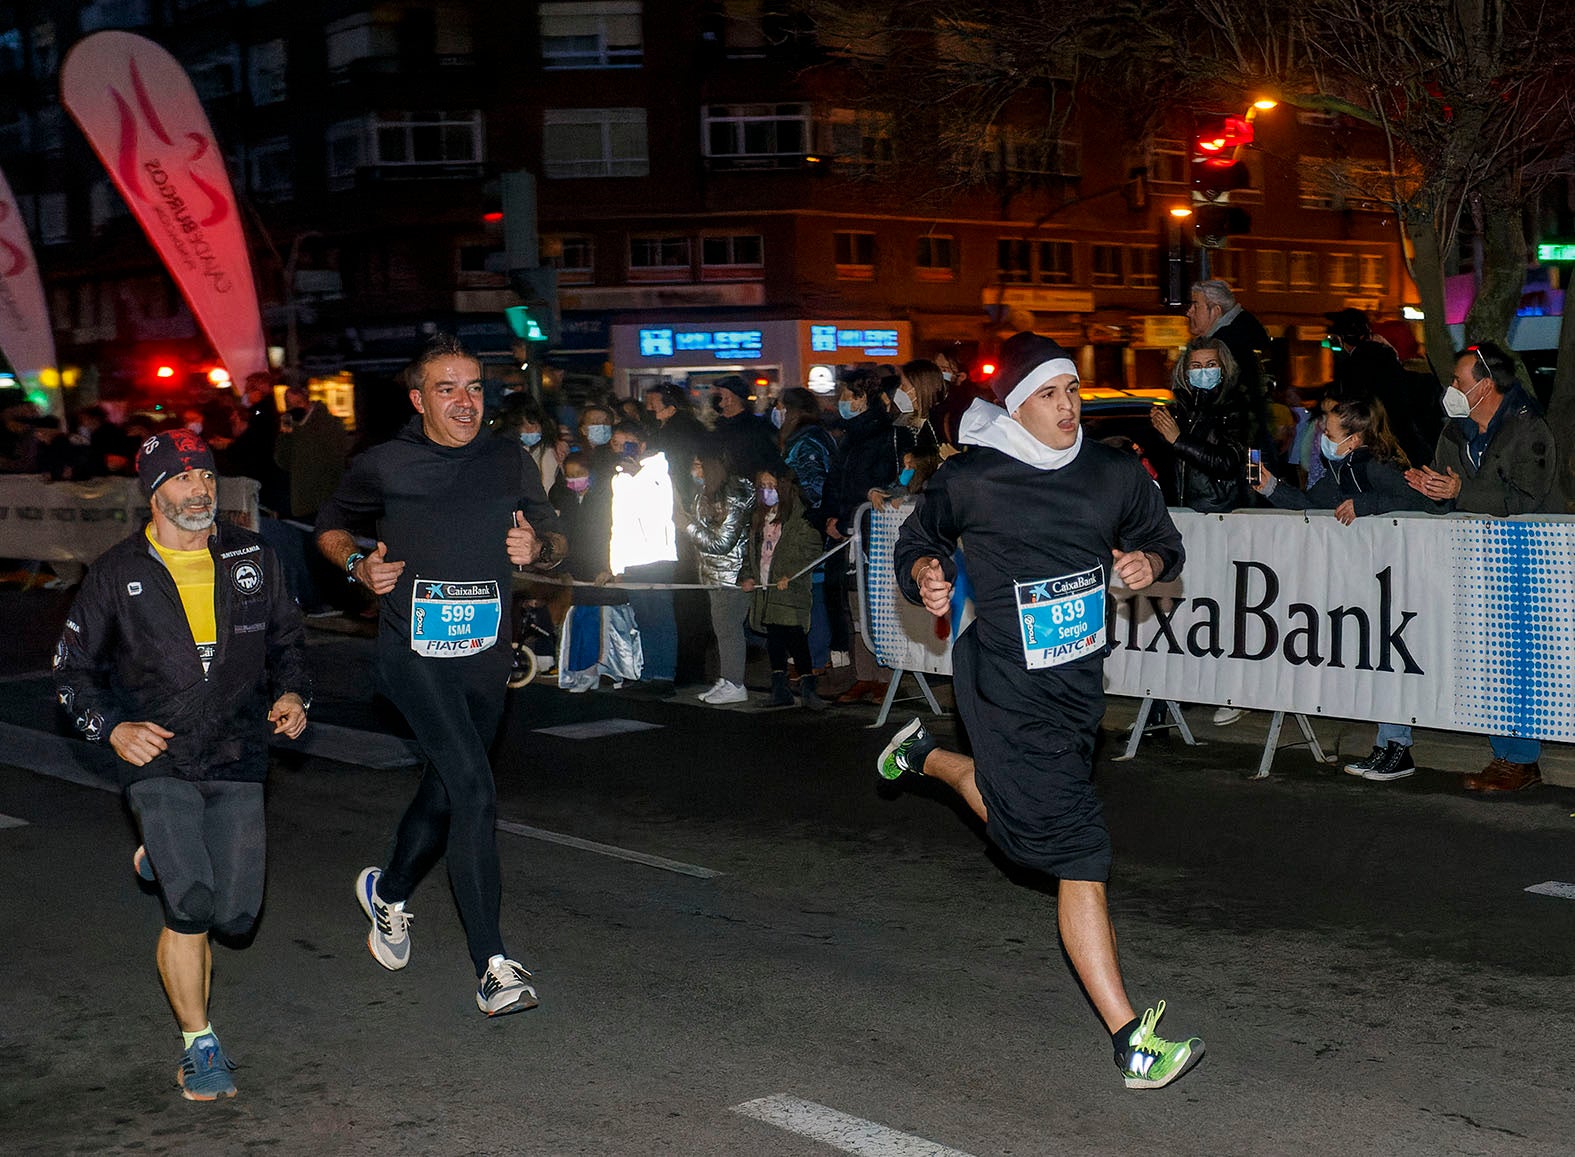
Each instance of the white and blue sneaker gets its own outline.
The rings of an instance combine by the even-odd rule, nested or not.
[[[376,886],[382,874],[380,868],[368,867],[360,873],[356,886],[357,899],[372,925],[368,935],[368,947],[374,958],[384,967],[390,970],[400,970],[409,963],[411,948],[409,925],[414,915],[405,910],[404,902],[389,904],[377,897]]]
[[[537,994],[531,983],[532,974],[517,962],[500,955],[494,955],[489,960],[487,971],[480,979],[476,995],[477,1007],[490,1017],[528,1010],[539,1005]]]

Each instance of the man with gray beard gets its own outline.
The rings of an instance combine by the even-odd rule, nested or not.
[[[202,439],[185,428],[147,437],[137,457],[137,472],[149,499],[151,522],[102,555],[90,568],[67,621],[53,661],[59,701],[85,740],[108,743],[119,759],[121,782],[144,839],[135,859],[139,873],[157,884],[165,919],[155,956],[162,983],[184,1041],[175,1081],[187,1100],[211,1101],[236,1095],[229,1062],[207,1015],[212,958],[209,936],[238,941],[250,936],[262,903],[265,853],[263,795],[270,734],[298,737],[306,726],[310,691],[299,611],[287,593],[278,561],[255,533],[216,520],[217,483],[212,452]]]

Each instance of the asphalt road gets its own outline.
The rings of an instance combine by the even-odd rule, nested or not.
[[[1102,1030],[1067,969],[1055,933],[1053,892],[1004,865],[960,812],[929,785],[894,793],[875,788],[870,765],[884,741],[866,707],[828,713],[723,711],[614,693],[574,696],[534,687],[515,694],[495,760],[503,820],[713,871],[708,877],[501,831],[506,939],[537,977],[541,1008],[490,1022],[476,1012],[463,940],[443,876],[435,872],[414,898],[414,963],[397,975],[374,964],[351,886],[360,867],[381,860],[416,773],[280,752],[269,793],[269,902],[253,944],[216,950],[212,1021],[240,1065],[234,1102],[191,1105],[172,1086],[180,1045],[152,967],[160,910],[129,869],[136,837],[115,793],[1,766],[0,845],[11,893],[0,924],[0,1150],[8,1153],[567,1154],[805,1157],[842,1151],[887,1155],[1569,1154],[1575,1095],[1569,1062],[1575,902],[1524,889],[1575,878],[1575,790],[1546,787],[1505,801],[1466,799],[1441,771],[1390,785],[1365,784],[1287,752],[1268,781],[1243,781],[1258,752],[1247,745],[1149,746],[1136,762],[1098,767],[1117,854],[1111,896],[1133,1003],[1169,1002],[1160,1031],[1207,1038],[1207,1059],[1165,1091],[1124,1090]],[[319,639],[326,718],[368,726],[363,643]],[[796,1120],[843,1128],[842,1149],[736,1111],[772,1096],[808,1103]],[[656,727],[577,740],[535,729],[612,718]],[[6,718],[46,726],[33,686],[11,683]]]

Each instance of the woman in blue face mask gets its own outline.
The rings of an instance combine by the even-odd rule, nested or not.
[[[1250,421],[1247,397],[1238,387],[1238,366],[1225,342],[1207,337],[1190,341],[1177,361],[1172,375],[1173,405],[1154,407],[1150,423],[1171,446],[1175,463],[1175,493],[1181,504],[1206,513],[1228,511],[1252,504],[1246,492],[1246,466]]]
[[[1435,511],[1432,501],[1408,485],[1404,477],[1410,463],[1390,429],[1382,403],[1364,396],[1325,401],[1319,444],[1326,471],[1306,492],[1265,472],[1256,489],[1275,507],[1296,510],[1331,510],[1340,523],[1350,526],[1357,518],[1403,510]],[[1381,783],[1413,775],[1410,726],[1381,723],[1371,755],[1345,764],[1345,772]]]

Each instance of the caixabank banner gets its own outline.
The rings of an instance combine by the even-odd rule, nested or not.
[[[1112,583],[1107,606],[1107,688],[1110,693],[1554,740],[1575,740],[1575,519],[1487,519],[1469,516],[1392,515],[1363,518],[1348,526],[1322,512],[1245,511],[1221,516],[1172,511],[1188,554],[1181,579],[1134,593]],[[936,631],[937,620],[902,600],[891,571],[891,548],[910,508],[872,513],[865,577],[871,647],[884,665],[941,673],[950,671],[949,631]]]

